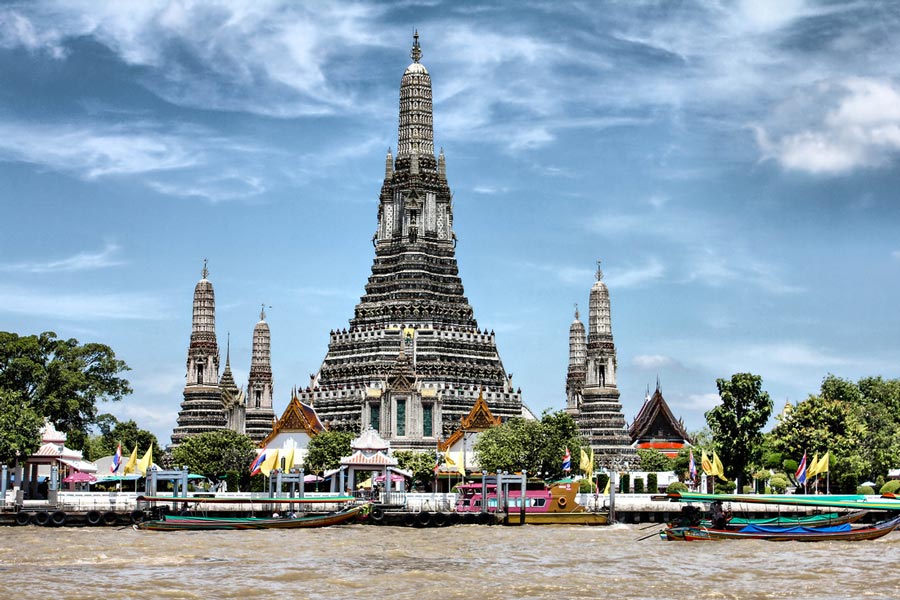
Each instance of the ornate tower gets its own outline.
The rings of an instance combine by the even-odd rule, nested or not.
[[[260,320],[255,326],[253,331],[252,356],[248,384],[246,419],[246,434],[252,438],[254,442],[261,442],[272,430],[274,415],[272,402],[273,396],[273,383],[270,356],[270,330],[265,318],[264,305],[260,313]]]
[[[582,392],[585,383],[586,361],[587,349],[585,329],[583,324],[580,320],[578,309],[576,304],[575,315],[569,331],[569,362],[566,382],[567,410],[569,414],[577,414],[582,402]]]
[[[218,378],[219,366],[219,355],[215,331],[215,297],[212,284],[208,279],[208,270],[205,260],[202,275],[194,290],[192,330],[187,358],[186,383],[183,394],[183,400],[172,439],[172,445],[177,446],[187,437],[208,431],[225,428],[226,421]]]
[[[445,154],[434,157],[431,76],[419,61],[422,55],[416,32],[409,65],[403,75],[400,87],[398,143],[396,161],[388,149],[374,237],[375,255],[372,272],[348,329],[332,331],[328,352],[318,373],[311,377],[310,387],[299,395],[302,402],[314,403],[319,416],[333,428],[360,431],[371,424],[395,448],[433,449],[440,436],[450,434],[469,413],[483,386],[484,398],[494,415],[504,418],[522,415],[521,394],[514,390],[498,354],[494,333],[480,330],[464,292],[455,257],[452,198],[446,175]]]
[[[625,428],[625,421],[616,384],[616,353],[612,335],[609,293],[598,261],[596,280],[590,291],[589,310],[589,326],[581,403],[576,412],[568,405],[569,410],[573,412],[582,434],[594,450],[599,465],[623,468],[637,465],[636,451],[630,446],[631,440]]]
[[[223,409],[226,417],[226,427],[238,433],[244,433],[245,429],[245,394],[239,389],[234,380],[230,365],[230,333],[228,337],[226,356],[226,364],[221,378],[219,384],[222,394]]]

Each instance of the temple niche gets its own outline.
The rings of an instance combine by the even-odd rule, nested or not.
[[[439,440],[448,435],[471,410],[480,394],[493,415],[503,420],[524,414],[520,391],[514,388],[500,358],[494,332],[479,327],[464,291],[456,260],[452,197],[447,178],[447,160],[442,150],[436,158],[434,153],[431,77],[421,60],[422,53],[416,33],[411,56],[413,60],[401,78],[397,156],[387,151],[373,243],[376,248],[372,271],[348,328],[331,331],[327,353],[318,372],[311,376],[309,386],[298,393],[300,400],[314,406],[328,428],[362,433],[369,426],[395,449],[434,450]]]

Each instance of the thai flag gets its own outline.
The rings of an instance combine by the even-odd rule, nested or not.
[[[807,482],[807,456],[805,451],[802,459],[795,474],[795,478],[798,484],[803,485]]]
[[[690,450],[689,459],[689,477],[692,481],[696,480],[697,476],[697,472],[696,465],[693,454],[692,450]]]
[[[571,455],[567,446],[565,449],[565,453],[563,457],[563,462],[562,469],[565,473],[571,471]]]
[[[122,450],[121,443],[119,443],[116,451],[113,457],[112,462],[110,466],[110,473],[114,474],[118,471],[122,458]]]
[[[261,467],[266,457],[266,451],[264,450],[258,455],[251,465],[249,469],[251,476],[255,475],[260,472]]]

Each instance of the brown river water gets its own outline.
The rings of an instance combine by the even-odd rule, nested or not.
[[[700,598],[813,598],[900,598],[900,533],[895,532],[877,541],[804,543],[745,540],[734,542],[665,542],[655,538],[636,541],[654,530],[631,525],[604,527],[570,527],[540,526],[512,527],[470,525],[432,529],[354,525],[307,530],[152,532],[107,528],[0,527],[0,597],[14,599],[84,598],[125,599],[301,598],[432,599],[618,598],[627,599]]]

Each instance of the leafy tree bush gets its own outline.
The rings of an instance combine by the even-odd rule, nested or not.
[[[26,457],[34,453],[40,446],[40,430],[45,419],[29,405],[23,403],[21,394],[10,390],[0,389],[0,463],[7,464],[15,463],[19,457]]]
[[[202,474],[214,482],[226,477],[228,471],[243,472],[247,470],[256,454],[256,446],[248,436],[226,429],[201,433],[187,438],[173,450],[173,464],[179,468],[183,465],[187,465],[191,472]]]
[[[685,483],[678,481],[674,481],[667,486],[666,491],[667,493],[682,492],[688,492],[688,487]]]
[[[650,472],[665,472],[673,470],[673,460],[669,458],[664,454],[658,450],[654,449],[638,449],[637,452],[640,460],[639,465],[639,470]]]
[[[118,401],[132,391],[128,382],[117,375],[130,369],[123,361],[116,359],[112,349],[102,344],[92,343],[81,344],[75,339],[57,339],[54,332],[45,332],[39,335],[23,336],[13,333],[0,331],[0,397],[0,403],[15,402],[22,419],[0,420],[0,438],[14,440],[8,445],[20,452],[32,449],[41,441],[31,425],[35,415],[48,419],[60,431],[68,434],[67,446],[82,450],[90,426],[97,420],[97,401]],[[33,437],[32,443],[25,443],[23,436]],[[3,460],[10,462],[13,457],[7,456]]]
[[[870,486],[866,485],[862,485],[857,487],[856,494],[865,495],[875,495],[874,489]]]
[[[644,480],[640,477],[636,477],[634,481],[634,493],[639,494],[644,493]]]
[[[775,494],[784,494],[789,484],[789,481],[787,477],[784,473],[776,473],[769,478],[769,486]]]
[[[732,374],[731,380],[717,379],[717,386],[722,403],[705,414],[707,423],[713,435],[714,447],[723,463],[727,475],[745,481],[749,465],[758,459],[762,450],[763,437],[761,432],[768,420],[774,406],[767,392],[761,390],[762,380],[760,376],[747,373]]]
[[[890,480],[881,487],[879,491],[880,494],[895,493],[900,489],[900,480]]]
[[[348,431],[338,431],[330,430],[318,433],[310,441],[307,447],[307,452],[304,462],[304,469],[308,472],[318,471],[322,472],[329,469],[339,468],[341,458],[352,455],[351,444],[356,435]]]
[[[658,492],[658,477],[656,473],[649,473],[647,477],[648,486],[648,493],[654,494]]]
[[[630,483],[630,473],[624,473],[620,480],[619,492],[624,493],[629,493],[631,488]]]
[[[720,494],[729,494],[733,492],[736,488],[736,483],[733,481],[724,481],[716,480],[714,488],[715,493]]]
[[[436,458],[434,454],[427,452],[403,451],[395,451],[392,456],[398,461],[398,467],[413,472],[413,481],[421,484],[425,487],[427,491],[431,491],[434,475],[434,470]]]
[[[596,483],[600,493],[604,492],[609,481],[609,476],[603,473],[599,473],[595,478]]]
[[[581,479],[579,485],[579,492],[584,494],[593,493],[594,491],[594,485],[592,479]]]

